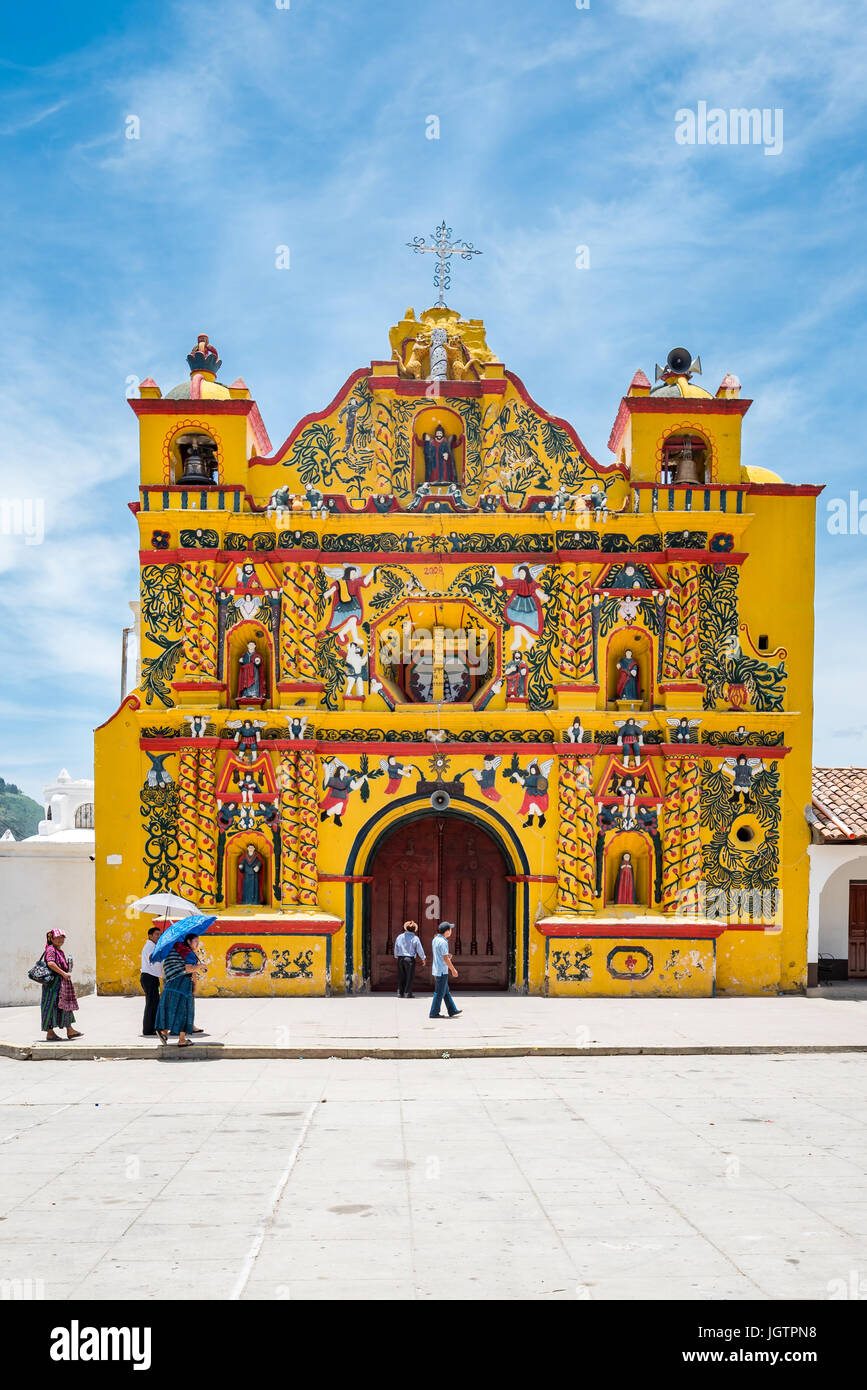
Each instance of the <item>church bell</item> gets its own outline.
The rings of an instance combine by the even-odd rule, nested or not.
[[[209,457],[207,452],[197,444],[193,443],[185,457],[183,473],[178,482],[182,485],[191,485],[206,486],[211,485],[213,481],[211,471],[213,464],[213,459]]]
[[[674,461],[676,470],[675,477],[675,482],[679,484],[691,484],[702,485],[704,480],[699,474],[697,462],[693,456],[691,439],[687,438],[684,443],[680,453]]]

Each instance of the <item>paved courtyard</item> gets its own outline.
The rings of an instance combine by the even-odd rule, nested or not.
[[[203,1298],[527,1299],[821,1299],[867,1276],[867,1055],[842,1052],[826,1055],[567,1057],[415,1060],[228,1060],[169,1067],[155,1060],[27,1063],[0,1057],[0,1278],[4,1288],[47,1297],[155,1299],[186,1293]]]
[[[430,994],[403,1001],[390,994],[324,998],[199,998],[195,1018],[208,1032],[201,1046],[222,1057],[405,1056],[513,1054],[546,1050],[566,1054],[654,1049],[674,1052],[786,1048],[867,1049],[867,997],[829,993],[821,997],[629,998],[553,998],[473,994],[461,990],[455,997],[463,1011],[456,1019],[430,1020]],[[39,1031],[38,990],[33,1005],[0,1008],[0,1054],[44,1059],[56,1056],[121,1056],[151,1058],[162,1050],[156,1040],[141,1038],[143,996],[82,998],[76,1024],[85,1036],[72,1043],[46,1043]],[[168,1047],[169,1058],[178,1056],[176,1048]]]

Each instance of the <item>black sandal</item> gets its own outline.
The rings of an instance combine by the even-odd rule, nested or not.
[[[167,1045],[168,1041],[168,1030],[157,1030],[156,1034],[160,1041],[163,1045]]]

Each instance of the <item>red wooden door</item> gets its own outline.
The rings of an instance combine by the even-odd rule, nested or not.
[[[867,978],[867,882],[850,882],[849,903],[849,957],[848,972],[849,978]]]
[[[431,944],[438,920],[454,921],[449,950],[460,976],[456,984],[460,988],[506,990],[509,982],[508,939],[509,897],[506,862],[498,846],[486,832],[457,817],[431,816],[399,827],[380,848],[373,865],[371,888],[371,989],[397,990],[397,968],[393,953],[394,941],[406,919],[416,920],[427,960],[424,965],[417,961],[414,989],[431,990]],[[440,910],[436,917],[428,917],[425,912],[432,899],[439,899]]]

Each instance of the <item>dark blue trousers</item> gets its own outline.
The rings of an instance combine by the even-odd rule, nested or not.
[[[434,976],[434,993],[430,1013],[431,1019],[440,1016],[441,1002],[445,1002],[448,1015],[452,1015],[458,1011],[450,992],[448,983],[449,977],[447,973],[442,975]]]

